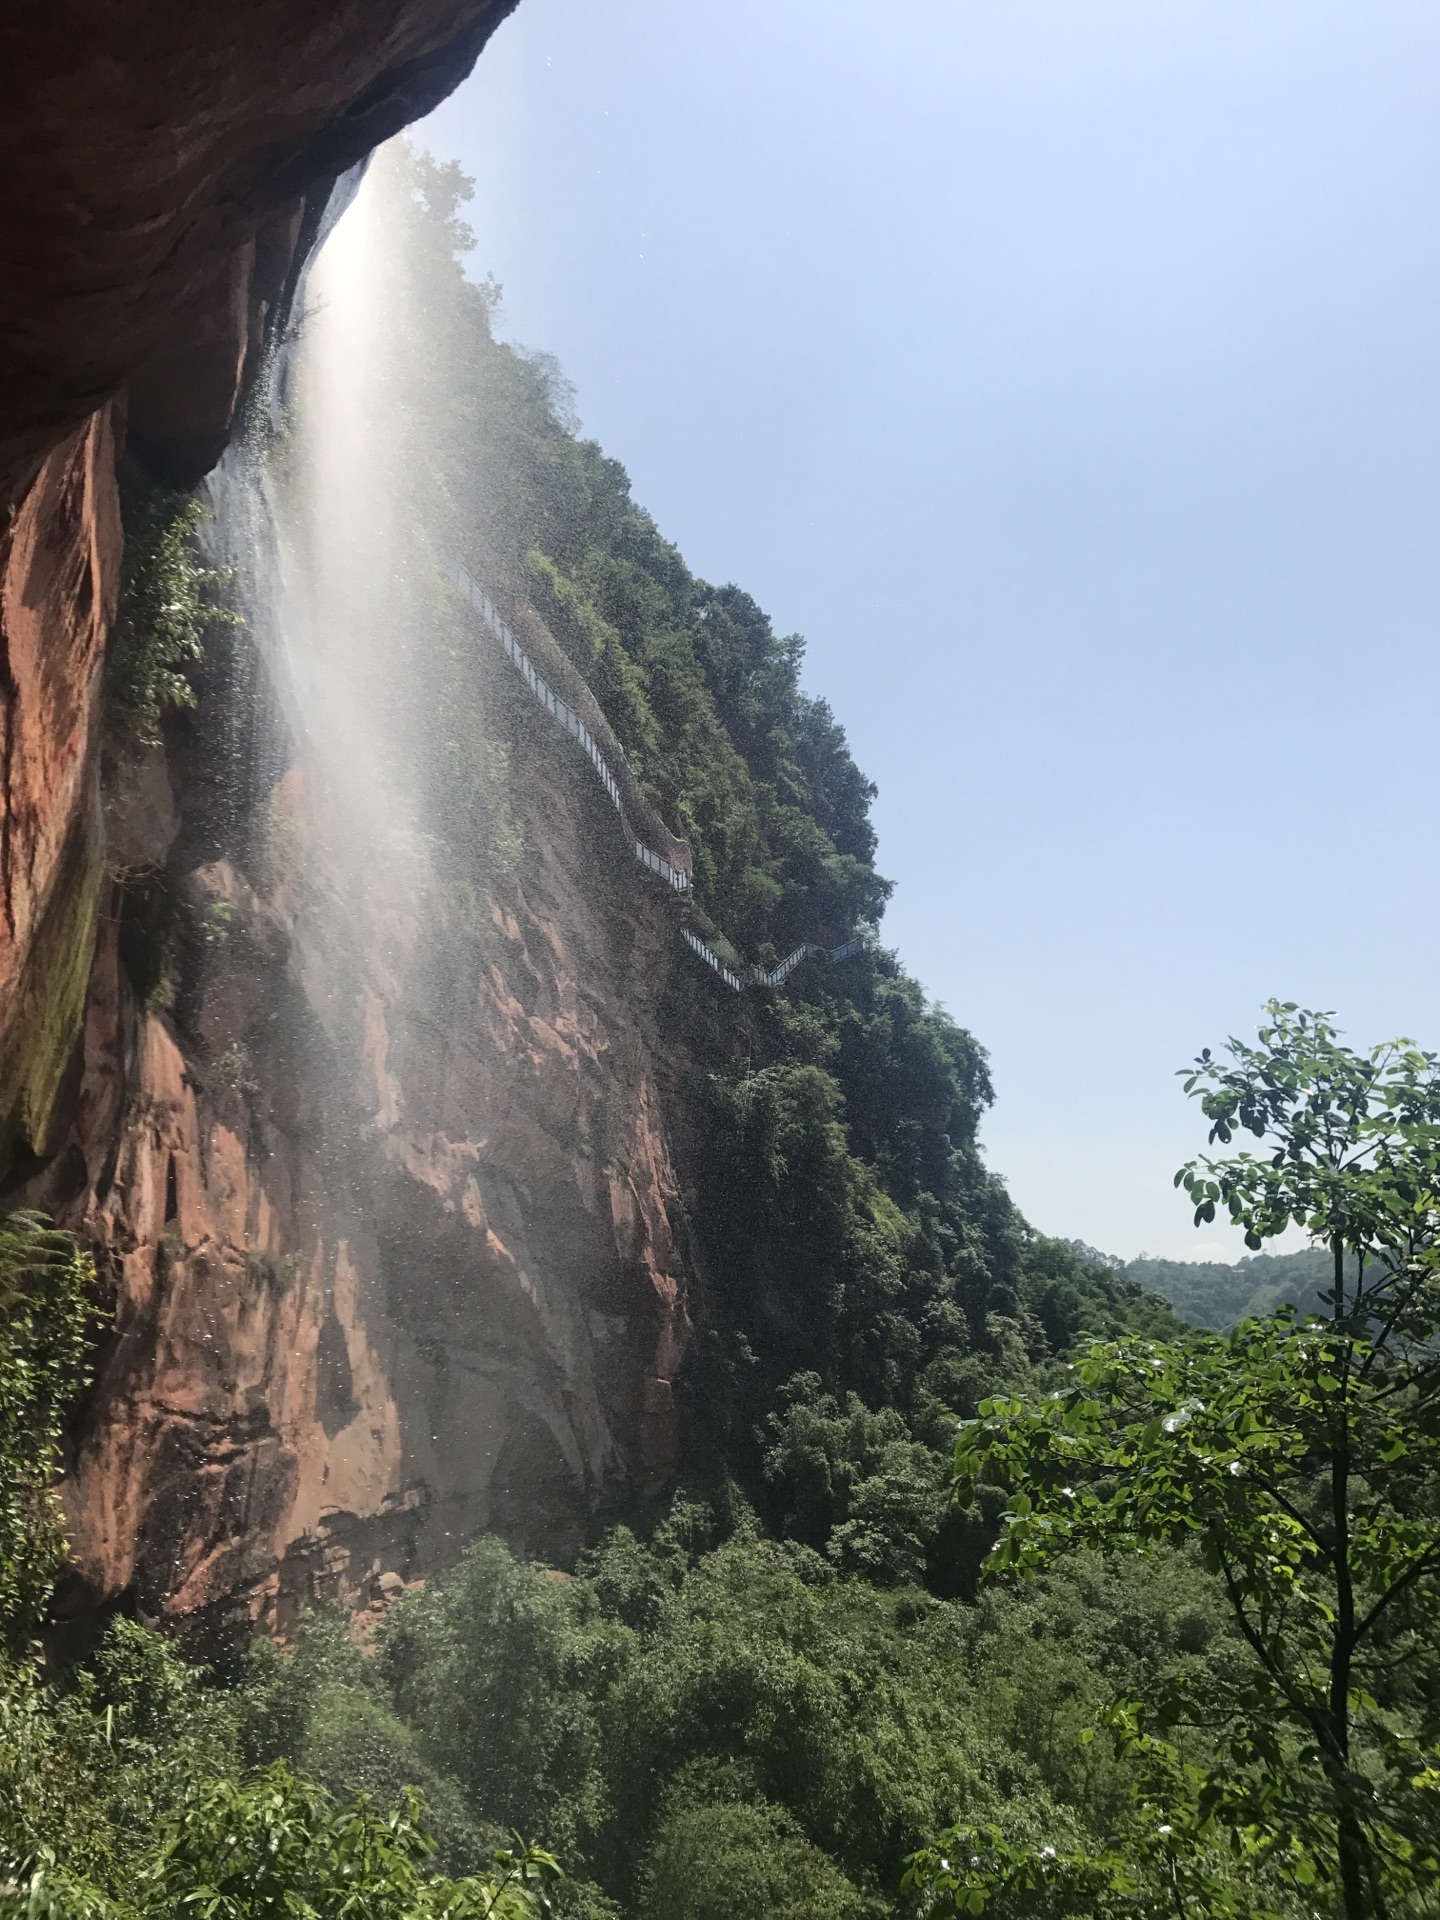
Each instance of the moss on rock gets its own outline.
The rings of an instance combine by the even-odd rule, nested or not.
[[[57,1148],[68,1115],[65,1094],[82,1038],[87,991],[94,952],[103,869],[94,810],[87,809],[74,831],[31,948],[9,1030],[0,1040],[0,1186],[9,1186],[26,1177]]]

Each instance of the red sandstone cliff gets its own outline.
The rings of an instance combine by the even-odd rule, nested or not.
[[[516,0],[236,0],[220,9],[149,0],[119,8],[93,0],[60,0],[0,11],[0,549],[0,1180],[48,1152],[78,1039],[85,949],[93,929],[98,871],[93,822],[97,676],[120,555],[113,475],[117,395],[126,397],[130,433],[158,474],[193,482],[220,456],[308,226],[335,177],[455,86]]]
[[[101,859],[94,750],[105,639],[117,595],[121,539],[114,476],[114,413],[106,407],[72,430],[48,456],[0,540],[0,951],[0,1177],[12,1161],[33,1162],[55,1144],[74,1055],[94,939]]]
[[[725,1047],[733,1007],[693,987],[667,889],[638,869],[591,770],[539,711],[496,651],[484,705],[519,767],[542,767],[544,778],[511,782],[524,858],[479,901],[458,900],[412,845],[355,847],[304,754],[229,832],[236,852],[196,861],[186,852],[223,715],[209,697],[170,728],[170,750],[139,751],[108,775],[110,858],[131,880],[107,887],[87,1015],[84,1069],[71,1136],[34,1195],[95,1246],[117,1317],[66,1486],[81,1607],[118,1598],[210,1640],[247,1618],[283,1630],[315,1598],[364,1602],[385,1574],[423,1578],[487,1527],[553,1559],[573,1553],[596,1506],[667,1474],[676,1451],[671,1386],[689,1335],[683,1219],[665,1118],[697,1050]],[[135,904],[168,861],[163,982],[147,989],[147,927]]]
[[[91,1241],[115,1316],[65,1486],[75,1536],[74,1605],[122,1601],[211,1636],[247,1619],[282,1628],[314,1597],[365,1598],[383,1574],[424,1575],[486,1526],[553,1556],[572,1551],[594,1506],[669,1470],[675,1442],[671,1385],[688,1337],[682,1214],[665,1120],[682,1061],[725,1042],[730,1008],[679,1014],[673,901],[635,867],[584,766],[516,792],[526,859],[477,903],[454,899],[420,860],[347,854],[323,773],[301,753],[219,833],[207,797],[226,747],[225,690],[210,684],[161,749],[126,749],[98,783],[99,682],[121,558],[114,464],[125,435],[153,477],[190,484],[219,456],[334,177],[453,86],[514,0],[242,0],[216,15],[158,0],[123,11],[64,1],[0,21],[0,156],[14,189],[0,216],[0,834],[0,1175]],[[491,692],[518,766],[551,749],[507,668]]]

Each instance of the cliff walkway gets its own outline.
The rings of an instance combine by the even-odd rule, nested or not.
[[[519,640],[484,587],[461,565],[454,570],[454,583],[496,640],[534,698],[586,754],[620,817],[627,841],[637,861],[685,899],[694,914],[690,846],[670,833],[643,795],[620,746],[588,686],[537,619],[525,618],[525,645]],[[805,959],[816,956],[838,963],[864,950],[864,937],[858,933],[832,949],[805,941],[770,970],[753,963],[731,966],[700,929],[687,923],[679,931],[689,947],[732,991],[781,985]]]

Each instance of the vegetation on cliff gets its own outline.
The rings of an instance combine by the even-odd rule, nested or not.
[[[89,1351],[88,1322],[96,1307],[93,1266],[70,1236],[56,1232],[42,1216],[21,1210],[0,1216],[0,1658],[22,1652],[41,1623],[65,1536],[53,1484],[58,1472],[64,1418],[77,1391],[84,1384]]]
[[[482,713],[468,666],[477,649],[474,619],[444,582],[462,562],[503,601],[531,603],[594,691],[648,799],[694,852],[697,899],[747,953],[782,955],[804,938],[840,940],[860,921],[876,919],[889,889],[873,869],[874,836],[866,815],[873,789],[856,768],[829,708],[800,689],[801,640],[779,637],[748,594],[700,581],[632,498],[623,467],[573,431],[568,392],[552,362],[497,341],[492,327],[499,289],[467,279],[461,261],[471,239],[459,216],[470,183],[397,141],[377,156],[366,184],[368,212],[384,247],[382,364],[370,370],[375,407],[363,430],[389,486],[393,550],[382,569],[361,550],[347,555],[347,568],[365,576],[364,617],[384,626],[388,667],[400,651],[408,666],[390,698],[414,708],[413,764],[432,785],[433,815],[459,847],[466,822],[455,817],[456,774]]]
[[[454,1880],[430,1871],[435,1848],[423,1803],[405,1782],[382,1808],[349,1790],[334,1798],[319,1784],[298,1778],[283,1760],[255,1766],[277,1693],[294,1691],[260,1660],[227,1688],[187,1662],[157,1634],[122,1618],[113,1622],[88,1660],[70,1669],[42,1659],[38,1633],[66,1542],[55,1485],[65,1412],[87,1377],[90,1323],[96,1311],[93,1266],[72,1238],[31,1212],[0,1216],[0,1912],[48,1920],[166,1920],[183,1911],[219,1920],[341,1920],[532,1920],[545,1887],[561,1877],[551,1855],[491,1833],[470,1849],[474,1871]]]
[[[576,434],[567,390],[552,364],[495,338],[496,289],[467,279],[461,262],[471,239],[459,216],[469,183],[398,142],[377,157],[367,182],[368,218],[382,243],[384,327],[368,377],[376,402],[363,433],[387,479],[392,551],[381,568],[356,545],[346,549],[346,580],[364,579],[356,609],[384,625],[383,663],[397,703],[413,707],[413,758],[458,872],[473,869],[478,821],[464,803],[483,704],[471,676],[488,647],[444,573],[460,560],[500,598],[533,605],[597,696],[651,802],[692,848],[698,901],[746,951],[764,959],[877,922],[889,888],[873,867],[872,793],[827,706],[801,689],[802,641],[780,636],[746,593],[699,580],[633,499],[622,466]],[[732,1475],[767,1516],[782,1497],[765,1465],[769,1419],[799,1419],[799,1403],[884,1409],[923,1444],[974,1403],[978,1389],[1064,1351],[1081,1328],[1175,1330],[1165,1306],[1103,1265],[1032,1233],[979,1153],[976,1134],[991,1093],[984,1051],[876,946],[843,965],[805,964],[779,994],[755,995],[743,1038],[693,1095],[701,1123],[685,1205],[707,1268],[706,1329],[683,1385],[691,1470]],[[721,990],[697,968],[679,988],[698,1000]]]
[[[454,1571],[397,1602],[363,1651],[340,1619],[312,1614],[293,1650],[262,1643],[201,1674],[140,1624],[118,1620],[78,1667],[47,1675],[21,1653],[5,1672],[0,1837],[12,1911],[403,1916],[523,1911],[543,1895],[576,1920],[707,1920],[722,1913],[860,1920],[903,1914],[1433,1915],[1437,1869],[1424,1834],[1436,1769],[1435,1524],[1435,1060],[1408,1052],[1365,1060],[1283,1009],[1257,1051],[1200,1075],[1217,1139],[1251,1125],[1272,1157],[1192,1169],[1198,1213],[1224,1205],[1259,1239],[1297,1219],[1330,1247],[1339,1294],[1324,1330],[1281,1315],[1222,1340],[1193,1330],[1134,1273],[1029,1228],[978,1148],[990,1087],[984,1052],[875,944],[844,967],[803,966],[781,994],[756,993],[698,1089],[685,1225],[705,1264],[704,1319],[681,1382],[681,1480],[598,1533],[572,1570],[523,1564],[498,1539],[473,1542]],[[600,700],[654,806],[691,842],[701,903],[758,957],[878,919],[887,888],[874,869],[868,788],[828,710],[799,687],[800,653],[739,590],[698,581],[630,498],[623,470],[575,433],[555,369],[494,339],[495,294],[463,276],[462,177],[395,146],[378,160],[393,348],[380,398],[399,557],[360,615],[383,626],[400,749],[429,793],[447,883],[478,898],[503,851],[505,754],[481,727],[477,649],[445,570],[452,560],[537,609]],[[506,1837],[518,1828],[564,1859],[569,1878]]]
[[[120,601],[107,648],[105,686],[106,718],[112,734],[148,745],[158,744],[161,718],[167,707],[194,707],[196,694],[186,670],[202,658],[206,633],[217,624],[236,624],[239,617],[216,599],[228,581],[224,571],[205,566],[198,557],[194,536],[207,514],[202,504],[191,495],[155,487],[130,474],[121,489],[125,540]]]

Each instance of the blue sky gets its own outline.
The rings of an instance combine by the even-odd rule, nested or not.
[[[503,282],[502,333],[559,357],[585,430],[628,466],[636,494],[700,574],[741,584],[808,645],[807,688],[829,699],[879,792],[880,865],[898,884],[884,932],[929,991],[990,1048],[999,1099],[984,1131],[988,1154],[1036,1225],[1116,1251],[1234,1255],[1228,1235],[1193,1231],[1170,1176],[1204,1136],[1172,1073],[1202,1046],[1250,1029],[1269,994],[1334,1009],[1357,1042],[1401,1032],[1438,1046],[1437,661],[1440,579],[1440,7],[1373,0],[745,0],[523,0],[464,87],[419,130],[422,142],[477,176],[475,269]]]

